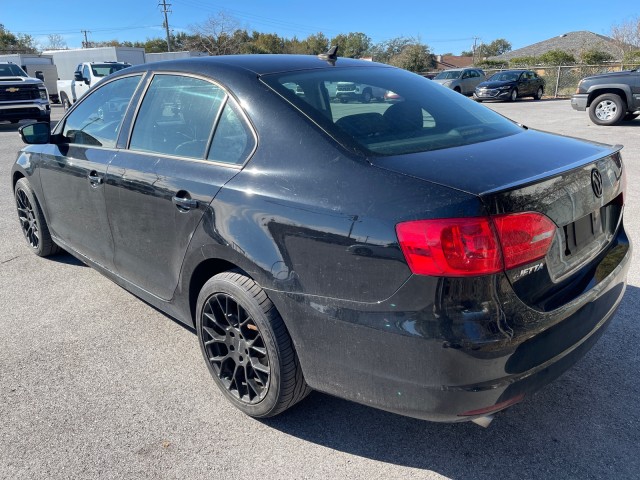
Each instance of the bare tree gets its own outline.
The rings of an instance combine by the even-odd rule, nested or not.
[[[240,30],[239,22],[233,17],[223,12],[220,12],[216,15],[209,16],[207,20],[200,24],[190,26],[192,35],[189,42],[189,48],[196,50],[206,51],[210,55],[224,55],[240,53],[242,45],[240,43],[238,35],[235,35],[236,31]]]
[[[634,50],[640,49],[640,17],[635,17],[618,24],[612,26],[610,34],[611,38],[613,38],[624,54],[625,54]]]
[[[59,34],[50,34],[46,37],[48,37],[48,42],[45,50],[63,50],[68,49],[67,44],[63,37]]]

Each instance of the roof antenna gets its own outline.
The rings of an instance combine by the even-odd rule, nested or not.
[[[338,51],[338,45],[335,45],[330,48],[326,53],[322,53],[318,55],[318,58],[322,60],[326,60],[334,64],[338,57],[337,53]]]

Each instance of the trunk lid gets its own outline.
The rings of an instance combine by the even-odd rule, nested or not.
[[[531,211],[545,214],[557,225],[555,236],[548,254],[544,259],[505,272],[516,293],[525,303],[543,310],[551,310],[577,296],[589,285],[593,285],[599,258],[619,241],[623,206],[624,177],[619,148],[529,130],[521,133],[500,139],[466,146],[408,155],[372,159],[376,165],[480,196],[490,215]]]

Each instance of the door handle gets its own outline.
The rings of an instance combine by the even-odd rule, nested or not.
[[[103,176],[97,175],[99,174],[95,171],[91,171],[88,175],[88,177],[87,177],[89,181],[92,186],[97,186],[103,183],[103,180],[104,182]]]
[[[171,201],[177,206],[179,210],[183,211],[187,211],[191,209],[198,208],[199,202],[194,199],[184,197],[174,196]]]

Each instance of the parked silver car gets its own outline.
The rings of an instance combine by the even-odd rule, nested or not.
[[[477,85],[485,80],[485,75],[482,69],[476,68],[457,68],[443,71],[434,77],[433,81],[465,95],[472,95]]]

